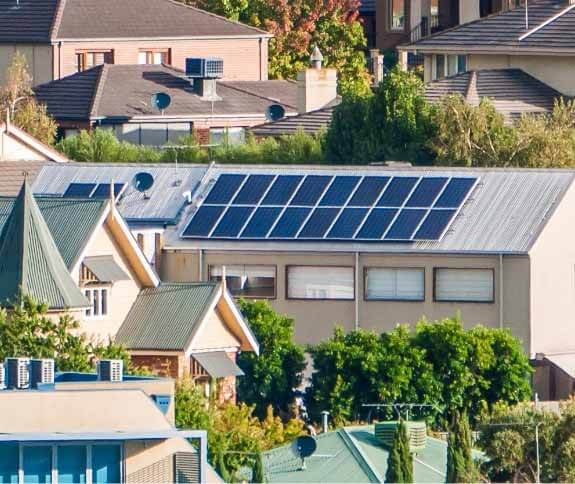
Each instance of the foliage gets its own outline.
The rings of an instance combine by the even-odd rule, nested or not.
[[[281,419],[273,414],[270,406],[263,421],[253,415],[253,408],[243,403],[237,405],[230,402],[220,404],[214,399],[206,400],[201,388],[195,385],[190,378],[176,382],[176,424],[177,428],[204,429],[208,431],[209,461],[218,468],[223,468],[228,472],[230,477],[226,482],[232,482],[241,468],[253,468],[257,455],[261,452],[291,441],[303,432],[303,422],[296,420],[291,421],[284,425]]]
[[[240,400],[250,405],[254,405],[256,415],[262,418],[266,415],[267,408],[270,404],[276,412],[286,415],[294,396],[292,390],[300,386],[302,379],[302,373],[305,368],[305,360],[303,349],[293,342],[294,324],[293,319],[275,312],[267,301],[258,301],[240,300],[240,308],[242,312],[260,345],[260,355],[258,356],[252,352],[241,353],[238,358],[238,364],[245,374],[242,378],[238,379],[238,395]]]
[[[499,401],[514,403],[530,398],[531,367],[519,341],[507,330],[478,327],[465,331],[459,317],[430,322],[422,319],[413,330],[406,326],[398,326],[392,331],[378,335],[373,332],[361,330],[346,333],[338,327],[331,338],[310,349],[314,360],[314,372],[311,385],[306,395],[308,409],[313,418],[318,419],[322,410],[328,410],[336,424],[367,417],[364,403],[381,403],[416,402],[430,404],[432,408],[422,410],[420,415],[441,428],[445,428],[446,417],[455,410],[465,411],[473,418]],[[384,409],[382,416],[389,418],[394,414]]]
[[[536,450],[535,429],[538,425],[541,471],[541,482],[572,482],[575,474],[575,461],[573,457],[573,437],[575,433],[575,402],[570,401],[563,410],[561,416],[549,411],[535,409],[532,404],[523,404],[512,407],[501,405],[495,406],[490,414],[485,415],[482,422],[479,444],[486,454],[487,460],[482,466],[484,471],[491,480],[496,482],[509,481],[536,482]]]
[[[20,302],[14,305],[10,311],[0,308],[0,359],[12,356],[26,356],[36,358],[54,358],[58,371],[93,371],[95,367],[95,360],[102,358],[123,359],[125,371],[132,373],[139,371],[131,367],[129,355],[124,348],[109,341],[107,343],[88,341],[85,335],[78,332],[80,325],[71,315],[65,314],[56,319],[48,316],[46,305],[38,303],[28,296],[23,296]]]
[[[161,149],[119,141],[111,130],[97,128],[91,132],[81,131],[78,135],[66,138],[58,143],[57,148],[72,160],[94,162],[175,162],[208,163],[212,161],[227,163],[316,163],[324,161],[323,146],[323,132],[316,135],[307,135],[301,129],[292,135],[287,135],[276,138],[267,138],[259,142],[252,136],[248,136],[244,144],[225,144],[212,148],[202,148],[192,136],[181,139],[181,147],[177,149]]]
[[[6,80],[3,86],[0,86],[0,111],[3,115],[8,109],[12,123],[46,144],[53,144],[56,134],[57,127],[55,122],[47,113],[45,106],[36,102],[32,88],[32,77],[29,73],[26,58],[23,54],[17,51],[12,58],[11,62],[6,71]]]
[[[342,94],[365,94],[369,89],[369,77],[366,71],[363,50],[366,44],[363,28],[358,17],[359,0],[330,0],[326,2],[315,0],[270,1],[266,0],[182,0],[198,7],[265,30],[274,35],[269,44],[269,73],[271,78],[295,79],[297,72],[309,66],[309,59],[313,46],[317,45],[323,54],[325,66],[338,69],[340,78],[340,90]]]
[[[255,461],[252,472],[252,476],[251,483],[265,483],[265,475],[263,463],[263,458],[261,452],[256,455]]]
[[[461,413],[454,412],[452,423],[449,430],[447,460],[447,482],[452,483],[461,483],[474,482],[475,472],[474,464],[472,456],[472,444],[471,431],[466,413]]]
[[[414,73],[403,71],[398,66],[386,74],[372,96],[357,97],[345,99],[334,111],[334,115],[326,137],[326,157],[328,161],[338,163],[365,163],[371,161],[398,160],[404,159],[415,160],[426,156],[425,148],[434,132],[433,111],[423,96],[424,88],[422,82]]]
[[[410,444],[406,425],[404,421],[400,420],[397,428],[395,432],[391,448],[389,452],[385,480],[388,483],[413,483],[413,460],[410,451]]]

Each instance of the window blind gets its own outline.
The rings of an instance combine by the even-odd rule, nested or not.
[[[417,268],[371,268],[367,270],[366,285],[366,298],[377,300],[404,300],[419,301],[424,300],[424,270]]]
[[[491,302],[494,298],[494,284],[493,271],[489,269],[436,269],[435,274],[435,299],[439,301],[457,301],[480,302]]]
[[[352,267],[328,267],[306,266],[294,266],[288,268],[287,276],[288,298],[305,299],[339,299],[354,300],[354,272]]]

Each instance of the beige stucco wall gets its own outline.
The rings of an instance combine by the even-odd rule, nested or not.
[[[397,323],[413,323],[425,315],[429,320],[451,316],[459,310],[467,327],[480,323],[494,327],[500,326],[499,258],[495,256],[474,257],[431,255],[388,255],[363,253],[359,256],[357,301],[360,327],[381,331],[393,329]],[[277,266],[276,298],[270,301],[277,311],[290,315],[295,319],[297,341],[304,343],[315,343],[330,336],[336,324],[342,325],[347,330],[353,330],[355,323],[356,301],[286,300],[286,267],[290,265],[314,265],[355,266],[355,255],[348,253],[332,254],[320,253],[228,253],[205,251],[203,273],[205,279],[209,264],[236,264],[239,259],[245,264],[273,265]],[[495,272],[495,303],[441,303],[433,301],[433,267],[445,267],[492,268]],[[364,268],[379,267],[425,267],[425,302],[364,301]],[[529,261],[527,257],[503,258],[503,325],[511,327],[514,333],[528,344],[529,336]],[[169,281],[198,281],[198,251],[164,251],[162,259],[162,279]]]
[[[233,348],[239,348],[240,343],[227,327],[217,308],[211,311],[207,315],[199,329],[197,335],[188,351],[191,352],[199,350]]]
[[[48,157],[33,149],[29,146],[4,131],[0,130],[0,161],[6,160],[11,161],[18,161],[22,160],[31,161],[48,161]]]
[[[52,80],[52,48],[49,44],[44,45],[40,44],[6,44],[0,46],[0,85],[6,80],[7,69],[10,64],[15,53],[18,52],[24,54],[27,60],[29,71],[33,78],[34,85]]]
[[[575,351],[575,226],[574,222],[575,204],[575,186],[571,186],[567,193],[530,252],[532,289],[531,293],[532,335],[531,354]]]
[[[54,78],[63,77],[76,72],[76,50],[114,50],[114,64],[137,64],[139,49],[171,49],[171,64],[180,69],[185,69],[185,58],[190,57],[219,57],[224,59],[224,78],[230,80],[267,80],[267,70],[268,54],[267,39],[252,38],[244,39],[231,39],[166,40],[106,41],[63,42],[61,46],[54,46],[54,53],[56,60],[54,70]]]

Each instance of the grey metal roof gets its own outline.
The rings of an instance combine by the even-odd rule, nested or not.
[[[574,170],[450,168],[429,168],[417,167],[401,169],[389,167],[305,167],[279,166],[267,167],[218,165],[213,168],[182,217],[179,225],[166,233],[165,246],[169,248],[203,248],[229,250],[264,250],[368,252],[419,253],[527,253],[561,201],[566,191],[572,186],[575,175]],[[210,181],[222,173],[322,174],[335,175],[351,174],[358,175],[412,176],[474,176],[478,178],[477,185],[444,236],[440,241],[425,241],[402,243],[317,242],[285,241],[219,241],[184,239],[180,235],[192,216],[198,201],[206,192]]]
[[[196,353],[191,353],[194,358],[212,378],[221,378],[231,376],[242,376],[245,374],[228,355],[225,351],[210,351],[212,352]]]
[[[109,255],[105,255],[101,256],[84,257],[83,263],[97,278],[101,282],[113,282],[125,280],[129,280],[130,278],[118,264],[114,260],[113,256]]]
[[[116,342],[124,345],[130,349],[166,350],[185,351],[190,342],[191,338],[205,315],[208,308],[219,290],[219,285],[215,283],[162,283],[159,287],[145,289],[140,293],[125,319],[115,338]]]
[[[285,117],[277,121],[265,123],[251,128],[250,131],[256,136],[279,136],[293,134],[300,129],[309,134],[317,134],[323,129],[327,128],[331,122],[333,114],[334,106],[328,107],[294,116]]]
[[[186,202],[184,194],[188,191],[193,191],[202,178],[208,167],[207,165],[180,165],[176,168],[175,164],[140,164],[70,163],[59,165],[47,165],[40,171],[33,185],[33,189],[36,194],[49,194],[61,197],[71,182],[92,182],[96,183],[105,182],[125,183],[129,184],[118,203],[118,208],[125,219],[131,224],[174,223]],[[148,198],[133,188],[132,183],[135,175],[140,172],[149,172],[154,178],[154,185],[147,193]]]

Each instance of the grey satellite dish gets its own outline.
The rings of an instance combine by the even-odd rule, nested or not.
[[[133,181],[133,185],[136,190],[144,194],[144,198],[150,198],[146,195],[146,191],[147,191],[153,186],[154,182],[154,177],[149,173],[145,172],[141,172],[136,174]]]
[[[162,112],[171,104],[171,96],[168,94],[163,92],[159,92],[152,95],[150,101],[152,106]]]
[[[317,448],[317,443],[314,437],[308,436],[300,436],[294,441],[292,445],[292,449],[297,458],[298,457],[301,458],[302,462],[301,470],[305,470],[305,459],[313,455]]]
[[[285,111],[284,107],[279,104],[272,104],[266,109],[265,116],[268,121],[276,121],[285,117]]]

